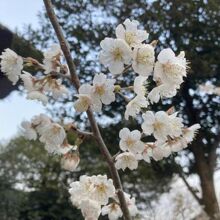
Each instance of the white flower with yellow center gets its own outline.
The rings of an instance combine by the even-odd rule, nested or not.
[[[131,50],[124,40],[118,39],[109,38],[105,38],[105,39],[101,41],[100,45],[102,49],[102,50],[100,53],[100,61],[104,66],[108,67],[109,71],[113,74],[119,74],[123,72],[125,63],[126,64],[130,64],[131,59],[132,55],[132,51]]]
[[[174,53],[169,47],[168,49],[164,49],[160,52],[158,56],[158,60],[155,65],[154,72],[154,80],[163,83],[180,85],[183,81],[183,77],[185,77],[187,73],[186,71],[187,69],[187,63],[185,57],[185,55],[183,51],[177,56],[176,57]]]
[[[112,179],[107,179],[107,176],[105,175],[99,175],[97,176],[92,176],[93,188],[91,191],[91,193],[90,198],[96,201],[101,205],[106,205],[108,202],[109,198],[114,196],[115,192],[115,187],[114,187]]]
[[[138,30],[137,26],[139,25],[139,22],[135,20],[126,19],[123,24],[125,25],[119,24],[116,28],[116,37],[120,39],[122,39],[131,47],[133,47],[140,44],[145,40],[147,39],[149,35],[146,31],[142,30]]]
[[[101,211],[102,211],[102,215],[108,215],[109,220],[117,220],[121,217],[122,217],[123,214],[119,205],[120,204],[114,203],[112,203],[108,205],[103,207]]]
[[[22,57],[18,56],[15,52],[8,48],[2,53],[1,57],[0,55],[1,60],[0,65],[1,67],[1,71],[6,74],[7,78],[15,85],[19,79],[20,73],[21,75],[21,71],[23,68],[23,61]]]
[[[114,88],[115,79],[107,79],[106,75],[105,75],[102,73],[98,74],[96,74],[93,80],[92,94],[93,102],[98,102],[97,105],[99,106],[103,104],[108,105],[114,101],[115,101],[115,97]],[[96,103],[92,103],[95,105],[96,105]]]
[[[167,113],[163,111],[156,112],[155,115],[152,111],[148,111],[142,115],[144,122],[143,121],[141,128],[142,126],[143,131],[146,135],[150,135],[153,134],[156,139],[161,140],[166,140],[171,131],[170,130],[170,119]]]
[[[173,138],[178,137],[181,135],[182,135],[182,130],[184,126],[182,122],[183,122],[183,119],[179,117],[177,117],[178,112],[177,114],[177,112],[171,115],[169,115],[170,121],[170,134],[169,136]]]
[[[45,147],[48,152],[51,153],[58,153],[60,147],[64,141],[65,137],[66,139],[66,134],[64,128],[58,124],[56,123],[52,123],[45,126],[45,132],[41,135],[40,140],[43,143],[45,143]]]
[[[143,76],[147,77],[152,74],[153,69],[155,60],[154,49],[154,48],[152,45],[148,44],[144,44],[142,45],[134,48],[133,53],[133,57],[132,66],[135,72]]]
[[[131,131],[127,128],[123,128],[119,133],[120,141],[119,145],[121,150],[124,151],[128,151],[134,154],[139,153],[141,153],[144,149],[144,143],[139,139],[141,139],[141,135],[140,131],[136,130]]]
[[[115,165],[117,169],[122,169],[123,171],[127,168],[129,168],[131,170],[137,169],[138,165],[138,160],[137,160],[135,155],[133,153],[129,152],[125,152],[120,154],[115,158],[116,160],[116,161]]]
[[[74,104],[74,106],[75,110],[79,112],[83,112],[88,110],[89,106],[91,106],[92,102],[91,95],[92,90],[92,86],[88,84],[84,84],[80,86],[79,90],[79,94],[78,94],[74,96],[78,97],[78,99]]]
[[[69,194],[70,192],[71,197],[70,197],[72,204],[78,208],[80,208],[80,203],[81,205],[82,200],[85,200],[89,198],[91,190],[93,189],[93,185],[91,177],[84,175],[82,176],[80,176],[80,180],[78,181],[72,182],[70,185]]]

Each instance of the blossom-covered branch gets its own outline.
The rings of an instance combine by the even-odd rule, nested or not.
[[[47,13],[59,41],[60,45],[52,45],[44,54],[44,59],[42,64],[31,57],[23,58],[10,49],[6,49],[1,56],[1,69],[12,83],[16,84],[20,78],[27,93],[27,98],[41,101],[45,106],[48,102],[48,98],[58,99],[68,95],[68,89],[63,84],[63,80],[69,80],[77,90],[73,105],[76,112],[86,112],[91,126],[91,132],[80,130],[72,123],[66,125],[57,123],[47,116],[42,114],[22,123],[22,132],[27,139],[34,140],[38,139],[45,145],[45,149],[50,153],[60,155],[62,168],[72,171],[76,170],[80,160],[80,154],[79,145],[83,144],[84,139],[94,138],[108,165],[112,180],[105,175],[81,176],[79,180],[72,183],[69,190],[73,205],[80,209],[85,219],[98,219],[99,215],[108,215],[110,220],[115,220],[123,216],[125,220],[129,220],[138,213],[134,198],[123,191],[118,171],[128,169],[132,170],[137,169],[140,160],[150,163],[152,159],[157,161],[169,156],[174,152],[178,152],[187,147],[193,140],[200,127],[199,123],[188,127],[183,124],[183,120],[172,108],[168,110],[155,112],[151,111],[150,105],[155,104],[164,99],[171,98],[175,95],[187,76],[188,63],[182,50],[177,56],[171,48],[165,48],[156,57],[155,48],[158,41],[148,42],[148,32],[138,28],[139,22],[135,20],[126,19],[123,24],[119,24],[116,28],[116,38],[107,37],[100,42],[101,49],[99,58],[101,63],[109,70],[112,75],[107,77],[103,72],[95,74],[92,82],[81,85],[76,70],[69,48],[55,14],[50,0],[44,0]],[[127,127],[122,128],[119,133],[119,151],[115,156],[111,155],[103,139],[93,112],[101,112],[104,105],[109,105],[117,100],[116,93],[125,99],[126,103],[124,116],[125,120],[138,119],[139,129],[131,130]],[[121,86],[117,76],[127,77],[131,73],[133,81],[131,85]],[[37,71],[43,72],[43,76],[33,76],[24,70],[28,66],[36,67]],[[67,132],[73,132],[77,137],[74,145],[69,145]],[[149,91],[150,80],[156,86]],[[62,63],[64,55],[67,64]],[[151,142],[143,141],[150,137]]]

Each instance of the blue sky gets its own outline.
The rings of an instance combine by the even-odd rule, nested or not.
[[[30,101],[25,99],[25,95],[21,96],[17,92],[13,92],[12,94],[5,99],[0,101],[0,141],[4,141],[7,140],[16,134],[19,126],[22,121],[26,119],[27,120],[33,116],[40,113],[45,112],[45,110],[43,106],[35,101]],[[43,9],[43,0],[0,0],[0,22],[12,30],[18,29],[20,32],[25,25],[30,24],[34,27],[38,27],[38,19],[37,15],[39,11]]]

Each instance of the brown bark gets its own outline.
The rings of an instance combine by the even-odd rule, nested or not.
[[[204,146],[202,140],[205,136],[205,132],[204,134],[201,130],[200,133],[197,137],[195,142],[194,141],[191,147],[192,153],[194,154],[197,173],[199,177],[201,186],[202,194],[201,202],[200,203],[203,207],[205,211],[211,219],[220,220],[220,212],[214,185],[214,170],[216,162],[216,150],[219,144],[220,140],[218,140],[210,146],[210,151],[207,158],[205,155]],[[188,116],[190,123],[199,123],[199,114],[195,108],[194,109],[192,98],[189,94],[189,82],[186,82],[182,90],[183,97],[185,98],[186,104],[186,112]]]
[[[213,169],[209,165],[203,153],[199,147],[199,146],[194,145],[196,146],[193,146],[193,153],[195,157],[196,162],[196,166],[197,172],[199,176],[201,185],[202,193],[201,205],[203,205],[205,211],[211,219],[220,219],[220,212],[218,203],[215,190],[214,183],[213,175],[214,173]]]

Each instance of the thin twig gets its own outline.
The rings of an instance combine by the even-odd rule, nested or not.
[[[90,108],[87,112],[88,119],[89,119],[92,131],[95,138],[97,142],[101,152],[107,161],[114,184],[115,187],[118,193],[118,196],[123,214],[125,220],[131,220],[130,214],[127,205],[124,195],[120,178],[118,172],[112,159],[112,157],[108,150],[108,149],[104,142],[99,129],[96,121],[94,117],[93,113]],[[53,4],[52,6],[51,0],[43,0],[46,8],[47,14],[54,29],[58,39],[65,58],[67,62],[72,79],[72,82],[76,88],[78,90],[80,86],[80,82],[78,77],[76,73],[76,68],[72,58],[71,55],[70,49],[69,49],[67,41],[66,41],[61,28],[59,24],[56,16],[53,9]]]
[[[202,199],[198,197],[198,196],[195,191],[190,185],[186,179],[184,175],[180,169],[182,168],[178,167],[177,169],[179,170],[177,170],[180,177],[182,179],[186,186],[193,196],[197,201],[201,206],[202,204]]]

